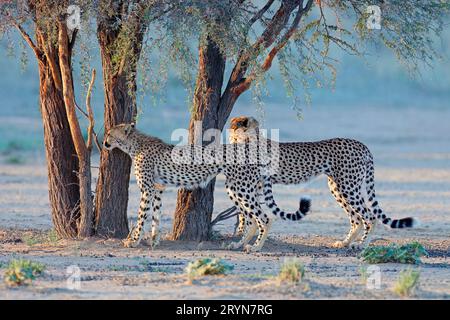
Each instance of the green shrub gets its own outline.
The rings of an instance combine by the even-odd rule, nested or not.
[[[278,278],[280,282],[288,282],[297,284],[298,283],[304,278],[305,270],[304,266],[301,263],[299,259],[295,258],[288,258],[290,259],[285,259],[282,265],[281,266],[279,274],[278,273]]]
[[[233,270],[234,266],[227,263],[219,259],[215,258],[203,258],[190,262],[186,268],[186,273],[190,281],[195,278],[207,275],[221,275]]]
[[[417,286],[419,282],[420,274],[420,270],[407,269],[406,270],[402,270],[398,279],[393,289],[394,292],[401,296],[405,297],[410,296],[414,293]]]
[[[18,286],[26,284],[30,284],[36,277],[42,274],[45,268],[43,264],[21,259],[22,260],[12,260],[7,267],[4,278],[5,282],[10,286]]]
[[[428,254],[424,247],[418,242],[413,242],[413,243],[402,245],[398,245],[392,244],[388,246],[377,246],[369,247],[363,250],[361,254],[362,259],[366,262],[371,264],[384,263],[390,263],[388,262],[411,264],[417,264],[421,263],[420,257],[428,255]]]
[[[60,239],[55,229],[52,229],[48,231],[46,237],[47,237],[47,241],[52,244],[56,244]]]

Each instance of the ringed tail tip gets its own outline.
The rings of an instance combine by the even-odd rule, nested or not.
[[[311,197],[307,196],[304,196],[300,198],[299,209],[302,214],[305,214],[309,212],[311,208]]]

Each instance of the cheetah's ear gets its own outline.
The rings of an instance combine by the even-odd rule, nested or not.
[[[245,119],[241,121],[241,127],[247,127],[248,125],[249,120],[250,119],[246,118]]]
[[[133,122],[130,124],[132,126],[130,127],[134,129],[135,127],[135,122]]]

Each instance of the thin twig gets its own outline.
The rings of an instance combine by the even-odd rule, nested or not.
[[[88,134],[87,144],[88,152],[91,153],[92,149],[92,144],[94,125],[95,127],[95,121],[90,101],[92,90],[95,80],[96,76],[96,72],[95,67],[93,70],[92,68],[92,73],[91,80],[89,84],[87,93],[86,98],[86,110],[88,115],[89,123],[87,132]]]

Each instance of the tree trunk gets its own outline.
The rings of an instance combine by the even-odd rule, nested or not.
[[[199,47],[199,68],[193,102],[193,111],[190,122],[189,137],[191,143],[196,143],[199,141],[194,141],[194,121],[202,121],[202,132],[211,128],[217,128],[221,130],[220,123],[226,123],[218,118],[222,85],[226,60],[215,43],[211,39],[207,37],[204,44]],[[210,223],[213,209],[214,197],[213,198],[215,178],[203,189],[199,188],[191,191],[182,189],[178,191],[178,195],[173,228],[172,238],[175,240],[192,240],[199,241],[208,240],[210,233]]]
[[[136,114],[136,69],[142,46],[143,35],[146,29],[146,25],[143,21],[144,16],[136,12],[125,22],[120,14],[122,7],[128,5],[126,1],[119,1],[110,4],[116,8],[112,17],[108,11],[98,18],[97,35],[101,52],[105,96],[104,115],[104,127],[105,133],[112,127],[118,124],[134,122]],[[127,217],[128,193],[131,166],[132,162],[128,155],[116,149],[112,151],[103,150],[101,154],[99,174],[96,191],[95,213],[96,217],[96,231],[99,236],[122,238],[126,237],[129,232]],[[123,26],[126,32],[132,31],[132,35],[126,35],[130,41],[125,49],[118,44],[121,40],[121,33]],[[102,5],[108,7],[109,0],[105,0]],[[123,24],[128,23],[127,27],[117,24],[119,20]]]
[[[72,137],[79,162],[79,170],[78,174],[80,198],[80,217],[78,223],[78,237],[83,238],[91,236],[93,232],[93,206],[91,184],[91,174],[90,151],[87,146],[80,127],[76,111],[72,72],[70,65],[70,57],[69,40],[67,30],[67,26],[65,21],[58,21],[58,27],[59,31],[58,38],[58,55],[62,82],[64,103]]]
[[[77,221],[79,217],[79,193],[77,173],[79,168],[74,146],[71,137],[70,129],[64,105],[62,90],[60,86],[60,79],[54,77],[51,66],[49,62],[58,63],[58,50],[53,40],[49,39],[46,34],[37,28],[37,33],[39,33],[37,44],[39,50],[44,51],[43,47],[47,45],[46,54],[39,63],[39,78],[40,108],[42,116],[44,131],[44,138],[48,171],[49,200],[51,208],[53,225],[58,235],[63,238],[73,238],[77,236]]]
[[[132,162],[129,156],[117,149],[110,151],[103,150],[101,154],[100,167],[96,190],[96,201],[95,205],[96,223],[96,231],[99,236],[123,238],[128,235],[127,207],[128,203],[128,190],[130,175],[130,171]],[[111,127],[121,123],[129,123],[133,120],[135,109],[134,104],[134,100],[128,93],[127,80],[125,77],[111,78],[108,67],[107,48],[101,47],[102,55],[103,73],[105,97],[104,114],[104,129],[106,133]]]

